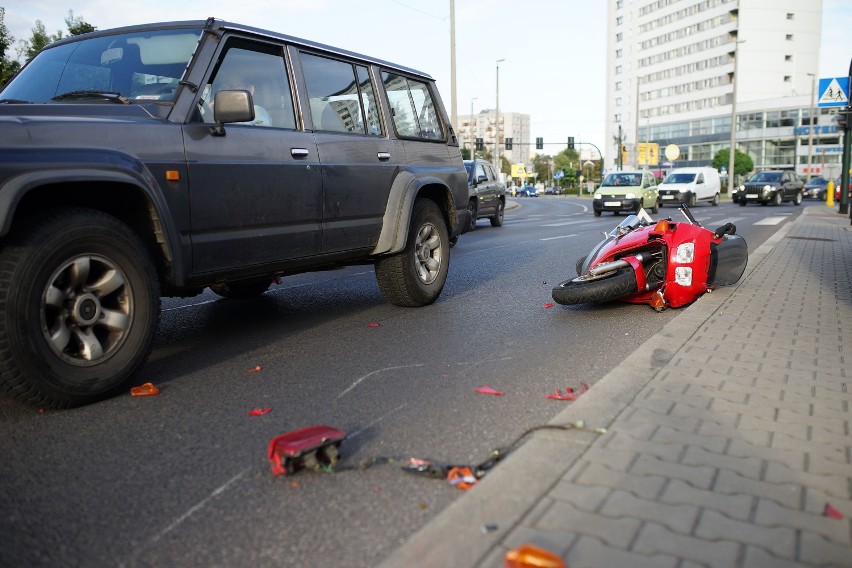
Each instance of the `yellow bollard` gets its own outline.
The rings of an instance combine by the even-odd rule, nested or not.
[[[826,207],[832,207],[835,205],[834,200],[835,186],[833,180],[829,180],[827,184],[826,195]]]

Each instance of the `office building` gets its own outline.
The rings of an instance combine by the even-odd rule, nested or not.
[[[510,164],[515,163],[531,164],[531,154],[534,150],[534,146],[530,147],[530,115],[511,112],[500,111],[499,156],[505,156]],[[462,147],[473,148],[477,138],[481,138],[486,149],[494,156],[495,152],[495,147],[498,143],[498,134],[496,126],[496,114],[495,109],[486,109],[476,114],[459,115],[457,134]],[[512,150],[505,149],[505,138],[512,139]]]

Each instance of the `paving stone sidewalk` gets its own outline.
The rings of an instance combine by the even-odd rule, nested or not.
[[[751,255],[746,275],[736,287],[717,290],[692,305],[552,421],[560,424],[582,419],[590,426],[607,428],[607,434],[545,431],[536,434],[465,495],[389,557],[382,566],[501,567],[506,551],[528,542],[562,555],[569,567],[762,567],[813,566],[852,567],[852,442],[848,362],[852,352],[852,234],[849,219],[823,206],[810,206]]]

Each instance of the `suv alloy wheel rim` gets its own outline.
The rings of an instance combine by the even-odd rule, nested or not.
[[[433,223],[425,223],[420,229],[417,234],[415,242],[415,261],[417,274],[422,283],[427,284],[432,284],[438,276],[443,259],[442,254],[440,234],[437,228]]]

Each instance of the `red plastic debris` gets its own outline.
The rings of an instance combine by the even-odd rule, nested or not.
[[[260,416],[268,413],[272,411],[272,408],[256,408],[249,411],[248,410],[248,415],[253,416]]]
[[[135,397],[142,396],[151,396],[158,395],[160,391],[157,387],[149,382],[142,385],[131,388],[131,395]]]
[[[247,372],[258,372],[262,370],[262,366],[258,365],[256,367],[252,369],[248,369]]]
[[[376,328],[380,327],[380,324],[375,322],[370,322],[372,323],[368,323],[368,327],[372,328]]]
[[[546,303],[542,305],[544,306],[542,307],[546,308],[550,308],[554,306],[554,303]]]
[[[843,514],[838,510],[832,506],[828,503],[826,503],[823,513],[824,516],[828,516],[833,518],[839,520],[843,519]]]
[[[495,395],[500,396],[504,395],[505,393],[497,390],[489,386],[485,385],[475,388],[475,392],[483,394]]]
[[[580,388],[576,391],[570,387],[566,387],[564,395],[559,389],[545,396],[549,399],[574,401],[590,389],[586,383],[581,383]]]

